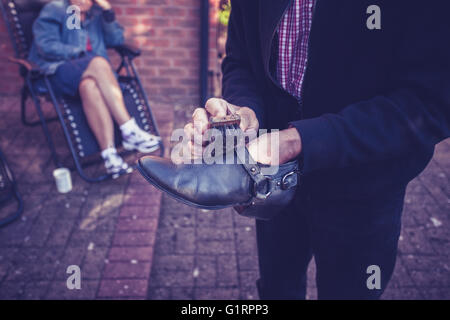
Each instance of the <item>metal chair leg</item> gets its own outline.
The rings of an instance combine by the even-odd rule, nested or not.
[[[10,169],[2,152],[0,150],[0,161],[3,162],[5,170],[6,170],[8,177],[12,185],[12,189],[13,195],[17,202],[18,206],[16,211],[12,214],[3,219],[0,220],[0,228],[4,227],[9,224],[16,220],[20,217],[23,212],[24,207],[22,198],[21,197],[17,189],[17,187],[14,174],[13,173]]]
[[[15,199],[16,199],[18,205],[17,209],[15,213],[1,220],[0,221],[0,228],[4,227],[9,224],[13,222],[19,218],[22,215],[24,207],[23,201],[15,186],[14,187],[14,191],[13,189]]]
[[[55,166],[60,167],[61,165],[58,155],[57,155],[54,143],[47,125],[47,120],[44,116],[42,110],[39,99],[36,96],[31,86],[31,82],[28,78],[27,81],[28,87],[30,91],[29,92],[33,101],[40,120],[39,120],[42,126],[43,131],[47,141],[47,143],[50,149],[51,155],[54,162]]]

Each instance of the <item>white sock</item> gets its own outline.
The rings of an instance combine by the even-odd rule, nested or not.
[[[112,155],[116,155],[117,153],[117,152],[116,148],[112,147],[110,147],[106,149],[101,152],[101,155],[104,160],[107,160]]]
[[[132,132],[136,132],[139,129],[137,124],[134,118],[132,118],[126,122],[120,126],[120,127],[122,134],[128,134]]]

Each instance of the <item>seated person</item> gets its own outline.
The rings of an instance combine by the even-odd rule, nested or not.
[[[88,122],[100,146],[107,171],[115,178],[132,170],[118,154],[114,144],[114,133],[113,118],[120,127],[123,139],[123,145],[125,149],[148,153],[159,148],[159,137],[154,136],[141,129],[127,111],[119,84],[109,62],[106,47],[118,45],[124,43],[123,29],[115,19],[114,12],[107,0],[57,0],[49,3],[43,8],[33,26],[34,41],[29,56],[29,60],[35,63],[48,74],[53,87],[58,92],[69,96],[81,98],[84,112]],[[72,12],[68,8],[72,5],[79,6],[79,24],[74,23]]]

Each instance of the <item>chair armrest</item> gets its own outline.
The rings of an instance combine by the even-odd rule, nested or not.
[[[141,55],[141,51],[140,49],[128,44],[124,44],[122,45],[112,47],[122,56],[122,57],[127,56],[131,59],[133,59]]]
[[[32,75],[33,76],[39,76],[43,74],[42,70],[37,65],[30,61],[29,60],[12,57],[9,57],[8,60],[9,61],[13,63],[18,64],[21,68],[21,74],[24,76],[28,73]]]

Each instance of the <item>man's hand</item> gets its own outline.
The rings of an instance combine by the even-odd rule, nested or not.
[[[216,98],[212,98],[207,101],[205,108],[197,108],[192,115],[192,121],[185,126],[184,130],[187,137],[190,141],[190,148],[195,157],[201,156],[202,148],[203,143],[202,136],[209,127],[209,117],[223,117],[228,114],[235,113],[240,116],[241,120],[240,125],[241,130],[245,132],[250,132],[254,131],[256,137],[256,133],[259,127],[259,123],[253,110],[247,107],[239,107],[229,103],[222,99]]]
[[[203,152],[203,135],[209,127],[209,117],[223,117],[231,113],[237,113],[241,118],[240,127],[242,131],[249,133],[254,131],[254,137],[259,128],[259,123],[253,110],[247,107],[239,107],[229,103],[223,99],[213,98],[208,100],[204,108],[197,108],[192,115],[192,121],[185,126],[184,129],[187,139],[189,139],[189,148],[194,157],[201,157]],[[254,160],[262,164],[271,165],[277,165],[285,163],[293,159],[301,153],[301,139],[296,128],[289,128],[278,133],[278,139],[272,139],[273,133],[264,134],[257,138],[249,142],[247,147]],[[279,143],[278,147],[270,145],[273,143]],[[271,154],[272,151],[277,152],[277,154]]]
[[[110,10],[112,7],[110,3],[108,2],[110,1],[104,0],[94,0],[94,2],[104,10]]]
[[[275,133],[270,133],[264,134],[257,138],[249,142],[247,147],[250,154],[254,160],[262,164],[271,165],[278,165],[286,163],[294,159],[300,154],[302,146],[301,142],[301,138],[296,128],[288,128],[290,129],[283,130],[278,133],[278,138],[271,136]],[[270,145],[273,143],[279,143],[278,147]],[[278,154],[272,154],[272,152],[278,152]]]

